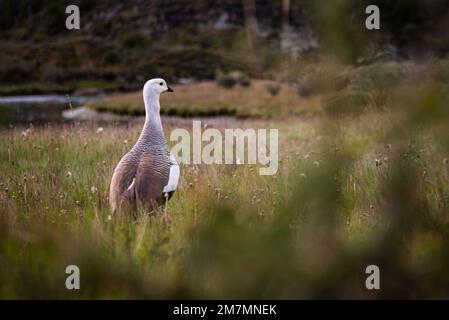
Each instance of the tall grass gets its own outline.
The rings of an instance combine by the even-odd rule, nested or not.
[[[115,164],[137,138],[141,124],[123,126],[107,125],[100,131],[95,124],[73,124],[39,127],[3,129],[0,140],[1,201],[0,248],[0,295],[4,298],[338,298],[415,298],[446,297],[448,257],[448,156],[446,140],[439,136],[447,122],[438,115],[445,110],[446,94],[438,89],[423,89],[410,104],[398,99],[390,111],[366,110],[358,115],[342,114],[336,117],[325,114],[303,119],[239,122],[239,126],[280,128],[280,169],[275,176],[259,176],[255,165],[183,165],[179,189],[169,204],[170,224],[164,224],[161,212],[135,220],[126,216],[111,216],[107,201],[108,186]],[[365,267],[370,264],[379,265],[381,272],[381,291],[368,291],[365,287]],[[81,291],[65,290],[65,267],[72,263],[81,268]],[[237,124],[228,123],[215,125],[220,129]],[[418,117],[419,113],[429,115],[427,122]],[[399,102],[408,105],[405,113]],[[167,134],[174,127],[166,125]]]

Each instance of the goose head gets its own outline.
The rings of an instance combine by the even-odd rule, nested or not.
[[[155,96],[159,96],[161,93],[166,92],[174,92],[174,90],[172,89],[167,85],[165,80],[160,78],[156,78],[147,81],[144,86],[143,93],[145,97]]]
[[[161,93],[166,92],[175,92],[167,85],[165,80],[160,78],[156,78],[147,81],[144,86],[143,92],[143,96],[145,105],[145,108],[147,116],[150,115],[158,114],[160,109],[159,98]]]

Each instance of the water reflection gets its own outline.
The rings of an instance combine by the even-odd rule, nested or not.
[[[58,122],[63,121],[62,111],[67,109],[79,107],[94,97],[78,96],[54,95],[35,95],[33,96],[18,96],[0,97],[0,124],[5,125],[14,123],[41,122]]]

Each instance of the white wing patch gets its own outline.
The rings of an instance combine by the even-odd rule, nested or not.
[[[166,193],[175,191],[177,188],[178,183],[180,174],[180,169],[178,164],[176,160],[170,152],[170,161],[171,163],[169,175],[169,180],[166,186],[164,187],[163,192]]]
[[[127,189],[128,191],[131,190],[135,183],[135,179],[136,181],[135,177],[132,182],[128,188]]]

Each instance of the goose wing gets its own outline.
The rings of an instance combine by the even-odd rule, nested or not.
[[[145,205],[149,205],[151,209],[154,208],[159,200],[163,195],[164,186],[166,186],[169,180],[170,163],[168,153],[159,153],[154,151],[152,152],[145,152],[141,157],[135,176],[134,191],[137,199]]]
[[[110,186],[109,200],[113,212],[122,205],[125,200],[129,203],[132,203],[133,194],[130,187],[134,182],[134,180],[137,168],[137,163],[130,154],[126,154],[120,161],[114,171]]]

